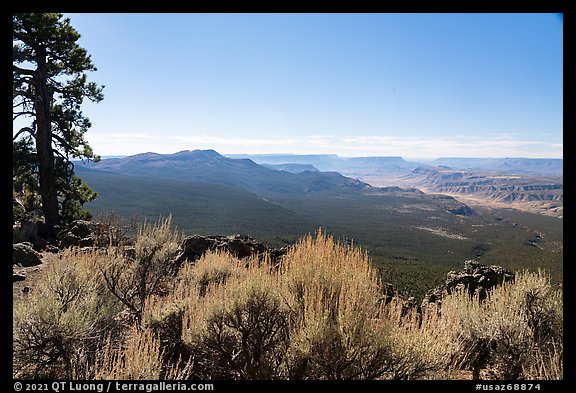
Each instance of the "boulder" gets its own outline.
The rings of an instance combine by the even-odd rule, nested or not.
[[[206,251],[211,250],[215,250],[219,237],[208,237],[195,235],[184,238],[180,247],[181,251],[178,260],[179,261],[183,262],[184,260],[188,260],[193,262],[199,259]]]
[[[216,248],[217,249],[225,250],[236,257],[240,259],[246,258],[255,255],[262,254],[268,250],[262,243],[258,242],[251,238],[247,236],[237,235],[233,235],[224,239]]]
[[[25,272],[24,271],[20,271],[18,272],[13,272],[13,278],[12,282],[16,282],[25,280],[27,276]]]
[[[255,255],[262,256],[267,253],[269,254],[273,263],[277,263],[283,255],[287,253],[287,248],[277,249],[270,249],[261,243],[248,236],[242,235],[222,236],[218,235],[214,236],[205,236],[195,235],[187,237],[182,241],[180,254],[177,260],[177,265],[181,265],[186,260],[194,262],[199,259],[202,255],[208,251],[222,251],[227,252],[237,258],[242,259]]]
[[[40,254],[34,250],[32,243],[22,242],[24,243],[19,243],[13,244],[13,265],[18,265],[24,267],[34,266],[38,265],[42,263]]]
[[[494,265],[490,266],[484,265],[472,260],[464,261],[464,269],[461,271],[451,271],[447,273],[447,278],[445,284],[429,290],[422,301],[421,306],[424,307],[431,303],[441,304],[442,299],[445,294],[450,294],[457,290],[466,289],[472,295],[478,295],[481,302],[486,298],[489,291],[495,286],[514,279],[514,273],[502,267]]]
[[[34,221],[30,221],[22,220],[23,221],[16,222],[13,226],[13,244],[17,243],[28,242],[34,243],[38,235],[38,222]]]
[[[83,220],[75,220],[72,224],[68,231],[68,232],[73,234],[81,238],[90,237],[96,229],[96,224],[89,221]]]
[[[72,222],[69,227],[58,233],[57,237],[59,241],[59,248],[76,247],[74,246],[83,247],[92,247],[94,244],[95,234],[98,229],[98,225],[99,224],[84,220],[77,220]]]

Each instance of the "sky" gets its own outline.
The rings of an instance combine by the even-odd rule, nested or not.
[[[153,14],[84,14],[64,14],[81,36],[79,44],[86,48],[98,70],[87,75],[89,80],[104,85],[104,100],[97,104],[86,102],[82,109],[93,125],[85,136],[97,155],[130,155],[144,152],[173,153],[184,150],[213,149],[222,154],[337,154],[341,156],[400,156],[407,158],[466,157],[516,157],[563,158],[563,29],[561,17],[556,14],[387,14],[334,13],[328,14]]]

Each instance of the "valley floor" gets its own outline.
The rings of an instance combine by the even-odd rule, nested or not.
[[[464,194],[442,192],[441,194],[450,196],[472,207],[479,206],[485,208],[509,208],[531,213],[540,214],[548,216],[562,218],[563,216],[563,206],[558,206],[548,201],[533,201],[529,202],[523,201],[505,202],[496,200],[482,195]],[[356,175],[358,179],[375,187],[383,187],[396,186],[406,188],[415,187],[426,193],[440,193],[431,188],[421,184],[415,184],[413,179],[407,179],[402,176],[363,175],[361,176]]]

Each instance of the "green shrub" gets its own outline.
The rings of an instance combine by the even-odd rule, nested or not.
[[[17,378],[71,378],[74,372],[78,372],[93,360],[98,346],[107,334],[118,327],[114,318],[120,309],[119,305],[109,293],[99,275],[95,274],[98,261],[102,256],[94,252],[84,253],[71,249],[61,252],[59,261],[54,261],[47,269],[46,279],[38,283],[26,299],[14,304],[13,313],[13,356],[14,364],[13,375]]]
[[[283,361],[288,343],[288,311],[277,291],[274,277],[260,269],[254,268],[244,280],[231,281],[209,293],[211,300],[205,304],[204,320],[196,325],[196,332],[191,341],[191,345],[197,353],[201,354],[202,360],[198,371],[203,377],[243,379],[276,379],[282,377]]]
[[[128,258],[116,248],[110,247],[108,252],[109,256],[99,267],[105,282],[110,292],[120,300],[135,316],[140,326],[147,299],[157,290],[162,282],[167,280],[169,275],[174,272],[176,258],[179,252],[181,236],[170,229],[171,217],[160,220],[153,225],[145,223],[139,229],[135,244],[135,259]]]
[[[319,232],[316,238],[308,236],[291,249],[284,258],[281,266],[284,295],[293,313],[290,326],[289,375],[290,379],[372,379],[382,377],[390,367],[391,354],[388,327],[380,322],[382,311],[376,274],[366,254],[359,250],[337,243],[331,238]]]
[[[486,300],[481,302],[477,297],[470,298],[466,293],[456,293],[443,300],[442,313],[444,319],[453,319],[458,321],[458,329],[453,333],[459,344],[459,349],[454,355],[454,366],[473,369],[473,378],[479,378],[481,369],[488,369],[497,379],[509,379],[528,378],[534,375],[562,376],[561,356],[563,345],[562,314],[563,309],[561,292],[551,286],[548,276],[540,271],[538,273],[518,272],[514,283],[506,283],[493,289]],[[554,367],[554,371],[541,368]]]

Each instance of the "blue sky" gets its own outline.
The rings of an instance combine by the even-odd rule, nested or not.
[[[214,149],[223,154],[246,153],[289,153],[312,154],[331,153],[343,156],[402,156],[406,158],[465,157],[563,157],[563,53],[562,20],[556,14],[121,14],[65,14],[82,36],[79,43],[87,49],[99,71],[89,74],[89,79],[104,85],[105,100],[97,104],[86,103],[83,108],[93,125],[86,136],[98,155],[124,155],[144,152],[173,153],[181,150]]]

